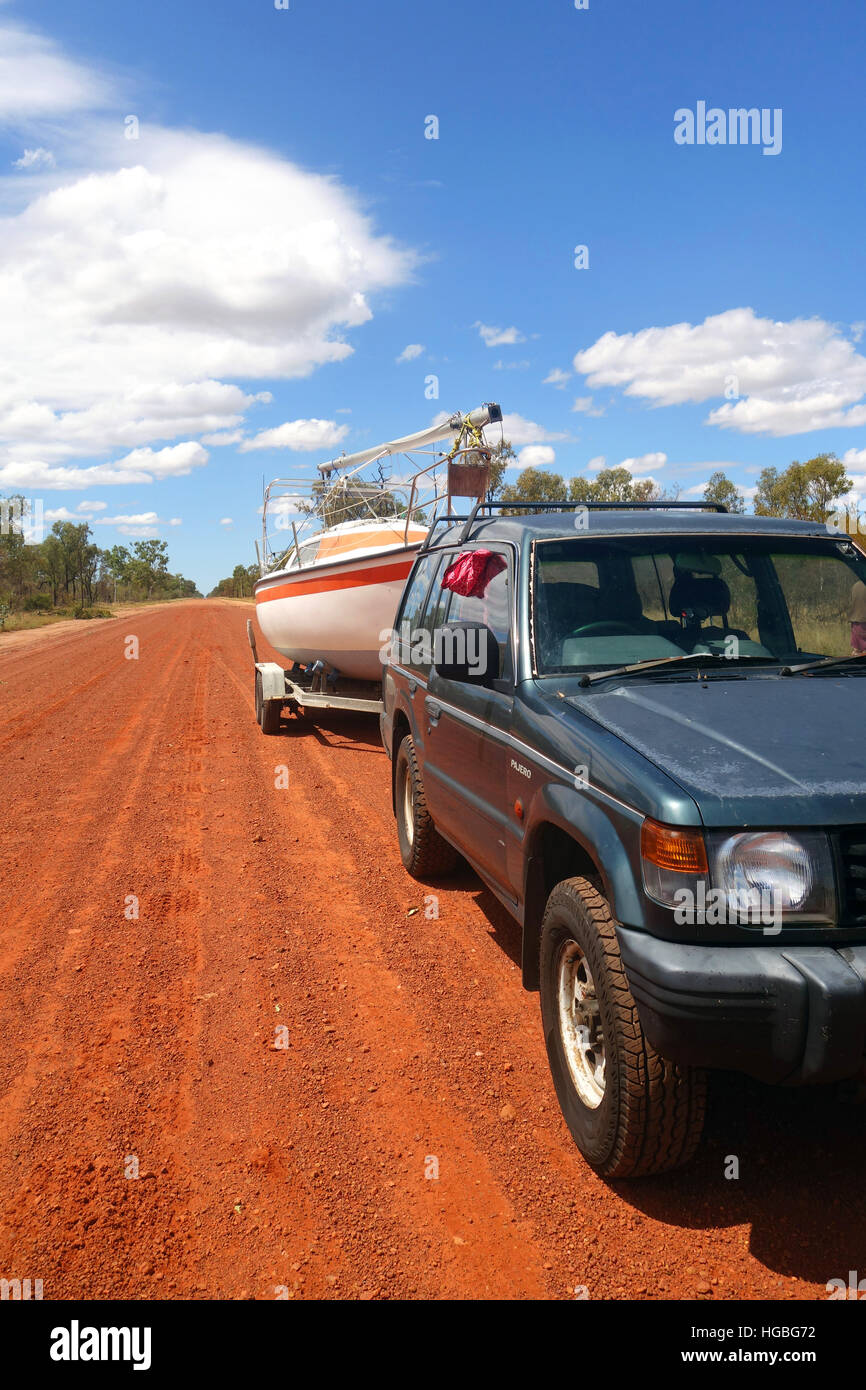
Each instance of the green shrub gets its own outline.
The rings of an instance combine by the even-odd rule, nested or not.
[[[52,609],[52,603],[50,595],[44,594],[37,594],[29,597],[24,601],[23,609],[27,612],[50,612]]]
[[[109,609],[81,606],[77,606],[72,614],[75,619],[110,618],[114,616]]]

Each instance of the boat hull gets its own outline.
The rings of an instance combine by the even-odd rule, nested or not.
[[[271,646],[291,661],[307,665],[322,659],[344,676],[361,680],[380,680],[382,667],[381,647],[393,625],[402,592],[421,540],[416,543],[335,561],[266,575],[255,585],[256,614],[261,631]]]

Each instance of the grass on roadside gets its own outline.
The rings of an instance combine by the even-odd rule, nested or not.
[[[42,611],[17,611],[0,617],[0,634],[41,628],[58,622],[76,619],[107,619],[116,616],[110,609],[90,607],[57,608],[48,612]]]

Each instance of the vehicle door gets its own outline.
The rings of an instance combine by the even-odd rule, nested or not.
[[[506,846],[509,816],[507,801],[510,726],[512,716],[514,675],[512,641],[514,581],[514,562],[510,547],[486,547],[503,558],[504,567],[489,579],[482,593],[465,596],[443,589],[444,567],[431,593],[428,626],[432,637],[434,664],[443,626],[466,621],[485,624],[494,633],[499,651],[499,675],[486,685],[444,678],[432,665],[425,700],[425,790],[431,815],[439,828],[500,886],[509,891]]]

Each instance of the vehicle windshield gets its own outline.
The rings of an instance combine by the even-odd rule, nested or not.
[[[536,674],[594,671],[700,652],[738,658],[763,658],[770,666],[866,652],[866,558],[846,539],[802,539],[773,536],[680,536],[557,539],[536,543],[533,591],[533,632]],[[760,669],[760,662],[745,661],[740,669]],[[684,674],[695,669],[694,663],[684,663]]]

